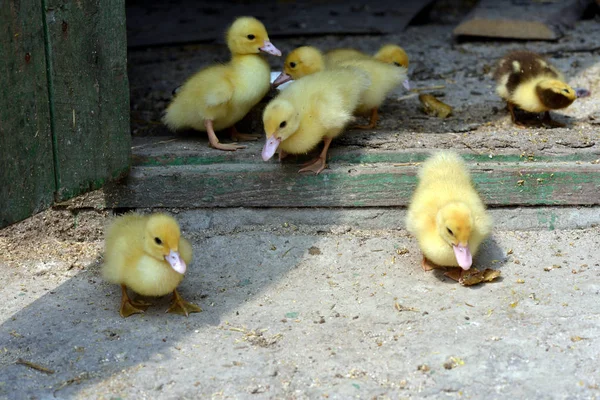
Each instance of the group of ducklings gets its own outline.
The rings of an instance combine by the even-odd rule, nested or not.
[[[422,268],[427,271],[434,268],[459,267],[458,273],[449,271],[446,275],[460,282],[463,272],[471,268],[474,256],[485,238],[491,233],[492,223],[485,206],[474,187],[468,170],[462,158],[454,152],[442,151],[427,159],[419,172],[419,181],[407,212],[406,227],[416,238],[423,255]],[[182,236],[177,221],[171,216],[164,214],[141,215],[133,213],[117,217],[106,231],[103,276],[107,281],[121,285],[122,293],[120,316],[125,317],[144,312],[150,303],[132,300],[127,293],[128,288],[143,296],[162,296],[173,292],[173,302],[167,312],[173,312],[187,316],[191,313],[203,311],[197,305],[184,301],[176,289],[182,280],[188,266],[192,261],[192,247],[189,241]]]
[[[377,110],[391,89],[402,83],[408,88],[407,74],[408,56],[399,46],[386,45],[374,57],[349,49],[339,49],[323,54],[314,47],[301,47],[288,54],[283,71],[274,83],[278,85],[290,80],[296,81],[275,97],[264,110],[263,119],[266,141],[261,156],[268,161],[278,149],[280,159],[289,154],[307,153],[324,140],[324,148],[319,157],[301,170],[318,173],[324,169],[327,150],[333,138],[340,134],[356,113],[371,112],[370,123],[363,128],[373,128],[377,121]],[[233,57],[228,64],[211,66],[202,70],[188,80],[177,93],[163,119],[169,127],[175,129],[191,127],[208,133],[210,143],[214,148],[232,151],[243,147],[236,144],[221,144],[214,131],[229,128],[234,139],[245,140],[254,138],[240,133],[233,127],[270,90],[270,72],[268,64],[258,53],[263,52],[279,56],[281,52],[272,44],[262,23],[252,17],[240,17],[234,22],[227,32],[227,42]],[[423,255],[422,266],[424,270],[441,267],[460,267],[460,271],[469,270],[480,245],[492,231],[492,221],[481,198],[475,189],[467,167],[459,155],[451,151],[442,151],[427,159],[419,171],[419,182],[411,200],[406,217],[406,227],[416,238]],[[121,284],[122,296],[120,314],[124,317],[144,311],[150,303],[131,300],[127,292],[128,288],[141,295],[158,297],[173,292],[173,303],[167,311],[186,315],[201,311],[199,307],[183,300],[176,290],[192,260],[192,245],[181,235],[178,223],[173,217],[163,214],[145,215],[129,214],[115,219],[107,230],[103,275],[109,282]],[[564,80],[561,74],[539,55],[529,52],[513,52],[501,59],[494,75],[498,83],[497,92],[507,103],[513,122],[520,123],[514,112],[515,107],[529,112],[544,113],[544,121],[552,123],[548,111],[568,107],[578,96]]]
[[[325,168],[327,150],[332,140],[341,133],[356,113],[371,113],[370,124],[357,127],[368,129],[375,127],[378,117],[377,110],[391,90],[402,82],[408,88],[407,71],[408,57],[402,48],[394,45],[386,45],[373,57],[352,49],[340,49],[323,54],[317,48],[306,46],[298,48],[288,55],[285,62],[284,71],[272,84],[276,87],[290,80],[297,80],[272,100],[264,110],[263,119],[267,140],[262,153],[265,162],[279,150],[279,159],[284,158],[288,154],[302,154],[311,151],[323,140],[325,145],[321,155],[300,171],[312,171],[318,174]],[[270,68],[259,53],[264,52],[278,56],[282,54],[270,41],[264,25],[253,17],[240,17],[233,22],[226,35],[227,44],[232,55],[230,63],[210,66],[193,75],[178,89],[163,118],[164,123],[173,130],[189,128],[207,132],[211,146],[217,149],[232,151],[245,147],[237,144],[223,144],[219,142],[214,130],[230,129],[233,140],[255,140],[259,137],[238,133],[234,124],[243,118],[268,92],[271,87]]]
[[[235,126],[271,89],[292,80],[296,81],[270,101],[263,113],[263,125],[267,138],[261,155],[266,162],[278,151],[280,160],[289,154],[303,154],[313,150],[322,140],[325,145],[320,155],[300,171],[321,172],[326,166],[326,155],[332,140],[342,132],[357,114],[370,114],[369,123],[354,128],[374,129],[378,119],[378,109],[390,92],[401,83],[409,90],[407,75],[409,59],[405,51],[397,45],[387,44],[372,56],[353,49],[337,49],[324,53],[312,46],[298,47],[286,57],[282,74],[271,84],[271,71],[261,52],[281,57],[281,52],[271,43],[264,25],[254,17],[240,17],[227,29],[226,40],[232,57],[228,63],[209,66],[190,77],[178,90],[165,112],[163,121],[172,130],[186,129],[190,128],[207,132],[211,147],[232,152],[246,146],[220,143],[214,131],[229,128],[233,141],[256,140],[258,136],[239,133]],[[577,94],[564,80],[563,75],[539,55],[528,51],[511,52],[499,61],[494,74],[497,84],[496,91],[506,102],[514,123],[521,124],[515,113],[515,107],[534,113],[544,112],[544,123],[560,125],[551,119],[549,111],[567,107],[577,98]]]

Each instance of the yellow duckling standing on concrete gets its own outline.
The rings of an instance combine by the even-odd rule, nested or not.
[[[422,268],[426,270],[443,267],[460,267],[464,270],[468,270],[472,264],[473,257],[477,252],[481,243],[492,231],[492,221],[486,211],[486,207],[474,187],[468,170],[462,158],[456,153],[449,151],[443,151],[432,156],[424,162],[419,173],[419,181],[408,208],[406,220],[407,230],[415,236],[423,255]]]
[[[163,214],[142,215],[131,213],[115,218],[106,231],[104,263],[101,275],[109,282],[121,285],[122,295],[120,315],[124,317],[144,312],[150,303],[131,300],[127,292],[127,287],[142,296],[162,296],[173,292],[173,303],[167,311],[187,316],[190,313],[203,311],[199,307],[182,299],[177,289],[192,259],[192,247],[189,241],[181,236],[179,225],[173,217]]]

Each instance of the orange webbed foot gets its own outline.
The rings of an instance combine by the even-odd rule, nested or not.
[[[152,304],[150,303],[139,300],[137,301],[132,301],[129,297],[127,293],[127,288],[125,285],[121,285],[122,290],[122,294],[121,305],[119,313],[121,317],[126,318],[132,315],[140,313],[144,313],[147,308]]]
[[[184,300],[175,289],[173,292],[173,301],[169,309],[165,312],[169,313],[173,313],[181,315],[188,317],[190,313],[202,312],[202,309],[198,306],[192,303],[190,303]]]
[[[378,118],[379,120],[378,110],[377,108],[373,108],[371,112],[371,114],[369,124],[365,125],[357,125],[352,127],[352,129],[362,129],[366,130],[369,129],[373,129],[377,126]]]
[[[238,132],[234,125],[230,129],[231,139],[236,142],[241,141],[254,141],[258,140],[261,136],[257,134],[247,134]]]
[[[313,172],[317,175],[324,170],[327,166],[325,159],[320,157],[318,157],[313,160],[312,160],[302,165],[305,166],[298,171],[299,173],[306,172]]]
[[[427,272],[432,270],[438,268],[437,265],[433,263],[424,256],[423,257],[421,265],[423,270]]]
[[[459,282],[463,274],[463,270],[460,268],[451,268],[443,274],[447,277],[457,282]]]

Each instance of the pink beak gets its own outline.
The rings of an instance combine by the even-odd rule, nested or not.
[[[410,83],[408,79],[406,79],[403,83],[403,85],[406,90],[410,90]]]
[[[464,270],[469,270],[472,264],[472,256],[469,249],[467,245],[462,245],[453,245],[453,249],[455,254],[456,259],[460,267]]]
[[[282,73],[274,80],[272,84],[274,88],[278,87],[278,86],[291,80],[292,80],[292,77],[284,72],[280,72]]]
[[[175,271],[183,275],[186,271],[186,264],[184,260],[183,260],[178,252],[171,250],[169,254],[165,256],[165,260],[168,262]]]
[[[277,138],[276,139],[274,135],[269,138],[268,138],[262,151],[262,157],[264,161],[268,161],[275,153],[278,147],[281,142],[281,139]]]
[[[282,55],[281,51],[274,46],[270,41],[266,40],[265,39],[263,46],[258,49],[266,53],[277,56],[281,56]]]

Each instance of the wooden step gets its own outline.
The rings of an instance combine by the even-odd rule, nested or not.
[[[173,138],[138,139],[134,151],[133,165],[129,177],[122,183],[106,187],[107,205],[114,207],[343,207],[407,206],[417,182],[418,166],[430,153],[423,149],[382,150],[340,146],[332,148],[328,161],[330,167],[318,175],[298,173],[299,163],[309,157],[291,158],[280,164],[275,158],[265,163],[260,156],[263,141],[249,143],[247,149],[234,152],[224,152],[208,149],[205,140]],[[585,152],[551,156],[517,154],[491,155],[459,150],[471,168],[474,181],[485,202],[493,207],[557,205],[600,205],[600,165],[595,153]]]

